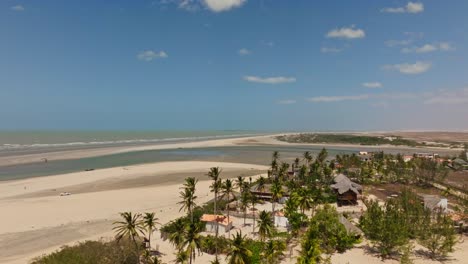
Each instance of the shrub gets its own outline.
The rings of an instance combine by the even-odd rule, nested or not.
[[[65,263],[70,264],[138,264],[138,255],[133,244],[128,240],[121,240],[120,242],[112,241],[107,242],[103,241],[86,241],[74,246],[66,246],[59,250],[50,254],[39,257],[33,260],[31,264],[61,264]]]

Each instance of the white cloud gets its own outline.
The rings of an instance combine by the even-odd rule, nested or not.
[[[424,7],[423,3],[419,2],[408,2],[406,6],[402,7],[390,7],[384,8],[380,11],[382,12],[391,13],[410,13],[414,14],[423,12],[424,11]]]
[[[264,77],[266,78],[255,76],[244,76],[244,78],[243,79],[249,82],[259,83],[270,84],[274,84],[289,83],[296,82],[296,78],[292,77],[285,77],[281,76],[275,77]]]
[[[344,50],[342,49],[331,47],[322,47],[321,50],[322,53],[338,53]]]
[[[439,51],[449,51],[454,50],[454,46],[453,48],[450,43],[446,42],[441,42],[443,43],[433,44],[425,44],[419,47],[412,47],[410,48],[408,47],[401,50],[402,53],[425,53]]]
[[[369,99],[370,95],[366,94],[361,94],[363,95],[342,96],[322,96],[307,98],[306,100],[310,102],[318,103],[323,102],[334,102],[349,101],[353,101],[364,100]]]
[[[139,60],[146,61],[151,61],[155,59],[162,58],[167,58],[168,56],[166,52],[162,51],[157,52],[150,50],[146,50],[148,51],[143,51],[138,54],[137,57]]]
[[[172,4],[177,5],[178,8],[194,12],[204,8],[214,12],[221,12],[226,11],[242,6],[248,0],[160,0],[159,3],[161,5],[170,5]]]
[[[355,29],[355,25],[350,27],[343,27],[338,29],[338,28],[332,30],[327,33],[326,37],[329,38],[340,38],[351,39],[364,38],[365,34],[364,30],[360,29]]]
[[[378,82],[366,82],[362,84],[364,87],[371,88],[381,88],[383,87],[382,83]]]
[[[228,11],[228,10],[242,6],[247,0],[203,0],[203,1],[207,8],[214,12],[219,12]]]
[[[245,48],[243,48],[239,50],[238,53],[239,55],[243,56],[251,54],[251,51]]]
[[[464,89],[452,91],[443,90],[439,91],[429,94],[427,99],[423,102],[426,104],[436,104],[449,105],[468,104],[468,88],[464,88]]]
[[[286,105],[291,104],[295,104],[296,102],[295,100],[287,99],[286,100],[282,100],[278,101],[278,104]]]
[[[432,63],[428,62],[421,62],[419,61],[413,64],[408,63],[389,65],[385,65],[383,68],[387,70],[396,70],[404,74],[419,74],[423,73],[427,71],[432,67]]]
[[[424,7],[423,3],[419,2],[408,2],[407,6],[406,7],[406,11],[409,13],[419,13],[424,11]]]
[[[11,9],[11,10],[20,12],[25,10],[25,8],[21,5],[14,5],[16,6],[12,6]]]
[[[406,46],[412,44],[415,40],[420,39],[424,36],[424,33],[422,32],[404,32],[404,35],[407,36],[407,39],[401,40],[389,40],[385,41],[385,45],[389,47],[402,46]]]

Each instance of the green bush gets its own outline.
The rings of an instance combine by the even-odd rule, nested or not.
[[[63,263],[72,264],[138,264],[138,255],[135,249],[135,245],[128,240],[121,240],[120,242],[112,241],[108,242],[102,241],[86,241],[74,246],[66,246],[59,250],[50,254],[39,257],[33,260],[32,264],[65,264]]]

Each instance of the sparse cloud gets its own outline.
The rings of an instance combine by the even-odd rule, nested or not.
[[[238,50],[238,54],[242,56],[244,56],[248,55],[252,53],[251,51],[245,48],[241,48],[243,49]]]
[[[417,40],[417,39],[421,39],[424,35],[424,33],[422,32],[404,32],[404,36],[405,35],[407,39],[399,40],[389,40],[385,41],[385,45],[389,47],[403,46],[407,46],[411,44]]]
[[[11,10],[19,12],[23,11],[26,9],[21,5],[14,5],[16,6],[12,6],[11,9]]]
[[[348,27],[336,28],[328,32],[326,35],[327,38],[334,38],[353,39],[364,38],[365,34],[364,30],[356,28],[353,24],[351,27]]]
[[[424,102],[426,104],[434,104],[449,105],[468,104],[468,87],[460,90],[440,90],[433,93],[430,93],[427,97]]]
[[[451,51],[456,49],[449,43],[447,42],[441,42],[443,43],[429,44],[425,44],[421,46],[417,47],[418,46],[402,48],[401,52],[404,53],[426,53],[438,51]]]
[[[317,103],[339,102],[344,101],[353,101],[364,100],[369,99],[370,95],[366,94],[362,94],[361,95],[357,95],[337,96],[320,96],[307,98],[306,100],[310,102]]]
[[[364,87],[369,88],[381,88],[383,87],[382,83],[378,82],[366,82],[362,84]]]
[[[261,42],[262,45],[265,45],[269,47],[273,47],[275,46],[275,42],[271,41],[267,41],[263,40]]]
[[[292,77],[285,77],[281,76],[275,77],[268,77],[250,76],[244,76],[243,78],[245,81],[257,83],[270,84],[274,84],[291,83],[296,82],[296,78]]]
[[[193,12],[198,11],[202,9],[206,9],[215,12],[221,12],[228,11],[235,8],[242,6],[248,0],[160,0],[159,3],[161,5],[167,5],[172,4],[177,6],[178,8]]]
[[[296,100],[286,99],[287,100],[282,100],[278,101],[278,104],[285,105],[295,104],[296,102]]]
[[[387,40],[386,42],[385,40],[385,45],[389,47],[402,46],[410,45],[413,41],[414,40]]]
[[[248,0],[203,0],[203,1],[207,8],[214,12],[221,12],[226,11],[242,6]]]
[[[423,3],[419,2],[408,2],[406,6],[402,7],[390,7],[384,8],[380,11],[382,12],[389,13],[409,13],[413,14],[420,13],[424,11],[424,7]]]
[[[139,53],[137,56],[138,59],[144,61],[151,61],[155,59],[163,58],[167,58],[168,56],[168,54],[166,52],[162,51],[156,52],[152,50],[147,50]]]
[[[428,62],[423,62],[419,61],[413,64],[409,63],[397,64],[391,65],[387,65],[383,66],[383,69],[388,70],[396,70],[403,74],[408,74],[412,75],[419,74],[423,73],[427,71],[432,67],[432,63]]]
[[[323,53],[338,53],[342,51],[343,51],[343,49],[332,47],[322,47],[320,51]]]

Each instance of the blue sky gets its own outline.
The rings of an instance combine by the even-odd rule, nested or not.
[[[455,130],[468,129],[468,19],[466,15],[468,4],[467,0],[379,1],[235,0],[89,1],[5,0],[0,3],[0,129],[202,129],[307,130],[387,130],[406,129]]]

